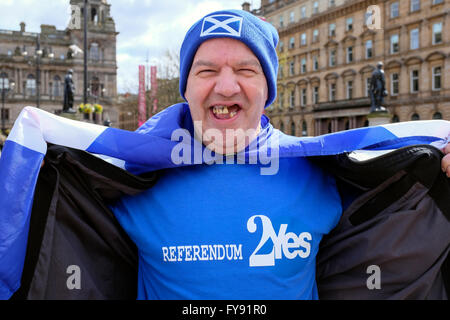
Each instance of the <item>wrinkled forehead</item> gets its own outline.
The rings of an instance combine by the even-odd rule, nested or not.
[[[245,43],[237,39],[227,38],[213,38],[202,43],[197,50],[194,56],[191,70],[199,66],[212,66],[225,60],[233,62],[233,64],[238,66],[249,65],[262,69],[261,63],[256,55]]]

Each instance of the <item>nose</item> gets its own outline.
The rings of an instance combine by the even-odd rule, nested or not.
[[[221,95],[225,97],[231,97],[241,91],[241,88],[237,76],[231,68],[224,68],[218,75],[216,79],[215,87],[214,88],[214,92]]]

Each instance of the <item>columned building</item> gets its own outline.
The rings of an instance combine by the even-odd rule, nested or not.
[[[316,135],[360,127],[368,125],[367,116],[370,109],[370,100],[368,92],[368,82],[374,69],[379,61],[383,62],[389,96],[384,101],[392,117],[391,122],[415,120],[440,119],[450,120],[450,0],[261,0],[261,9],[255,10],[255,14],[263,16],[278,29],[280,36],[278,51],[279,56],[278,97],[274,104],[265,111],[274,125],[290,135]]]
[[[84,0],[71,0],[72,14],[71,20],[65,30],[57,30],[55,26],[42,24],[39,33],[27,32],[25,22],[20,22],[20,30],[0,30],[0,89],[6,88],[5,103],[2,107],[2,115],[6,129],[11,128],[13,123],[24,106],[36,106],[52,113],[57,113],[61,111],[63,106],[64,86],[64,79],[69,69],[73,69],[73,80],[75,87],[74,110],[83,102],[84,55],[79,50],[83,50]],[[96,121],[110,120],[113,125],[118,125],[118,109],[114,106],[117,95],[116,35],[114,19],[110,16],[110,5],[104,0],[90,0],[88,7],[88,102],[101,104],[104,108],[102,118]]]

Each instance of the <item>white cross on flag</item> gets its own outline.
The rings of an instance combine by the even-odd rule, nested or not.
[[[210,16],[204,18],[201,31],[200,37],[211,35],[229,35],[233,36],[240,37],[241,33],[242,23],[243,18],[236,16],[228,14],[219,14]]]

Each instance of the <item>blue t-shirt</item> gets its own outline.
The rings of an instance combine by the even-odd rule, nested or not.
[[[138,299],[318,299],[315,277],[315,260],[321,238],[337,224],[341,214],[341,203],[334,179],[312,164],[305,158],[284,158],[279,160],[279,169],[276,175],[260,175],[260,165],[229,164],[197,165],[167,170],[154,187],[136,196],[122,198],[115,206],[113,210],[120,223],[137,246],[139,254]]]

